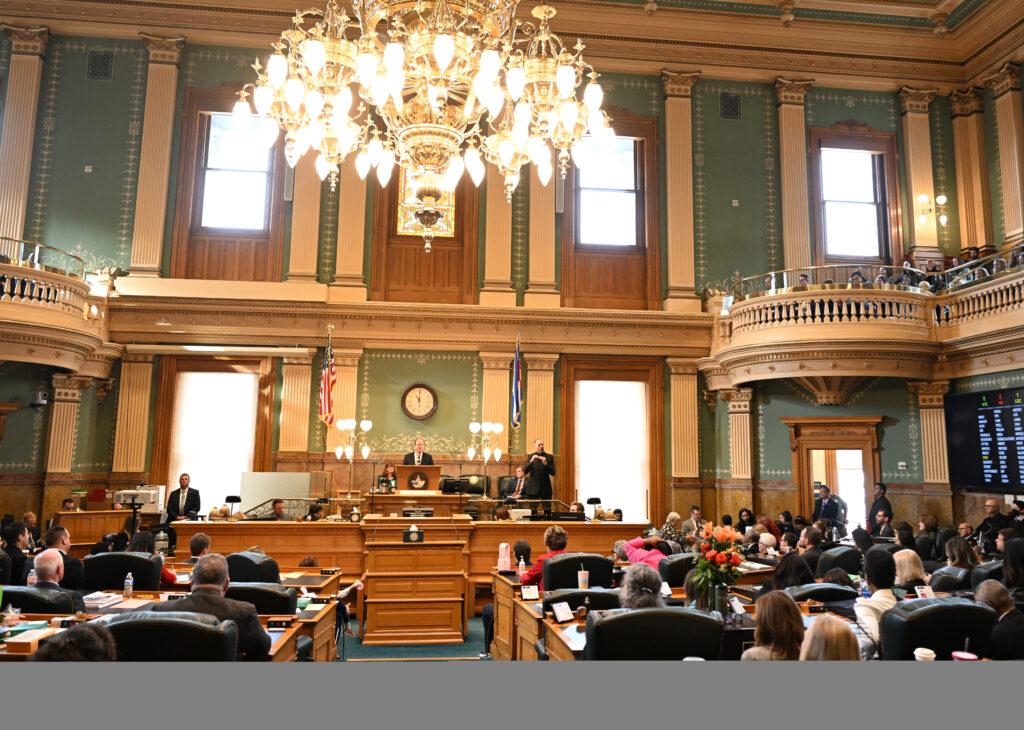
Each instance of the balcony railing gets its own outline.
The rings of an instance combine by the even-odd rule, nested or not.
[[[85,281],[86,267],[83,259],[75,255],[42,243],[23,241],[0,236],[0,263],[23,268],[59,274]]]
[[[32,243],[0,237],[0,303],[7,302],[36,306],[84,318],[89,316],[88,301],[89,287],[85,280],[85,265],[81,258],[44,244]]]

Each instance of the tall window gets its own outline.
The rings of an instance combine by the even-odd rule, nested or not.
[[[637,168],[637,141],[631,138],[618,136],[610,138],[585,137],[582,165],[575,177],[577,236],[575,243],[584,246],[635,246],[642,242],[642,233],[638,227],[643,220],[641,178]]]
[[[895,143],[893,134],[879,133],[858,125],[847,124],[828,130],[811,130],[815,204],[818,237],[817,246],[819,264],[836,263],[879,263],[888,261],[891,251],[899,249],[900,228],[897,180],[895,169]]]
[[[273,164],[273,148],[267,145],[268,125],[276,125],[273,121],[254,117],[239,118],[230,114],[212,114],[207,117],[205,153],[200,163],[202,190],[200,228],[254,231],[264,231],[267,229]]]

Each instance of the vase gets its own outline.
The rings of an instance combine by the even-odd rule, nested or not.
[[[727,596],[727,586],[721,585],[713,585],[708,587],[697,596],[696,607],[701,610],[709,612],[718,612],[725,615]]]

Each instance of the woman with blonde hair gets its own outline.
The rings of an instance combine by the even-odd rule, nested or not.
[[[817,616],[804,635],[799,656],[800,661],[858,661],[861,656],[856,636],[847,623],[830,614],[822,614]]]
[[[926,585],[924,569],[920,556],[912,549],[905,549],[897,552],[893,555],[896,568],[896,587],[904,589],[909,593],[913,592],[916,587]]]
[[[656,532],[665,540],[684,544],[683,535],[678,531],[683,519],[678,512],[672,511],[667,516],[664,525]]]
[[[741,661],[757,661],[761,660],[778,661],[792,661],[798,659],[804,635],[803,617],[799,608],[793,598],[785,591],[774,591],[758,598],[756,602],[755,646],[743,652]]]

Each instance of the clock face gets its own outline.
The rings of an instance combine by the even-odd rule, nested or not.
[[[436,392],[430,387],[424,384],[415,384],[407,388],[402,397],[401,406],[407,417],[417,420],[424,420],[433,415],[437,407],[437,399]]]

